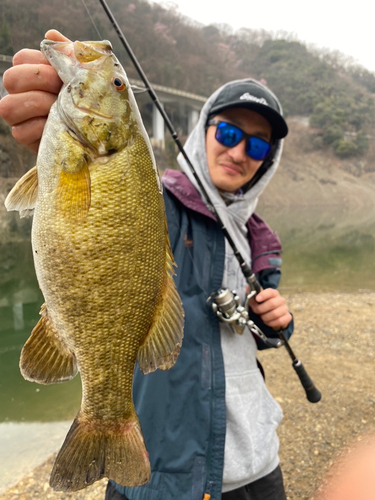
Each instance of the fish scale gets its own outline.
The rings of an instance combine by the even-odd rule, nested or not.
[[[177,359],[183,339],[183,308],[173,280],[174,264],[169,242],[162,191],[151,147],[125,73],[112,52],[109,42],[58,42],[43,41],[42,50],[64,82],[56,103],[52,106],[42,139],[35,168],[18,181],[6,200],[7,210],[19,210],[22,217],[33,213],[32,244],[37,278],[45,300],[41,310],[41,318],[22,350],[20,364],[21,372],[26,379],[44,384],[56,383],[71,379],[79,369],[82,382],[82,404],[55,462],[50,483],[56,490],[77,491],[106,476],[124,486],[142,485],[150,479],[150,463],[132,398],[133,376],[136,360],[144,373],[172,368]]]

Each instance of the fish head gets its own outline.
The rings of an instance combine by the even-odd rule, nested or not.
[[[98,155],[107,155],[120,150],[132,143],[137,132],[136,105],[126,73],[113,53],[110,42],[106,41],[80,42],[56,42],[45,39],[41,44],[41,49],[48,60],[58,73],[64,84],[60,92],[57,104],[59,113],[72,136],[81,142],[84,146]]]

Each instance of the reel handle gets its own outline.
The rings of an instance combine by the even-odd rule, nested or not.
[[[308,375],[301,361],[297,359],[295,359],[292,364],[293,367],[297,374],[304,389],[306,393],[306,396],[309,402],[314,403],[318,403],[321,399],[321,395],[320,391],[316,388],[314,384]]]

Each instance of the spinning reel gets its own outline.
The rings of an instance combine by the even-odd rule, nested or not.
[[[229,324],[234,332],[242,335],[247,326],[251,333],[252,333],[262,340],[268,347],[277,348],[281,347],[283,343],[282,339],[268,338],[254,322],[249,317],[248,310],[240,304],[240,299],[235,290],[231,291],[227,289],[220,289],[212,293],[207,300],[212,302],[212,310],[219,319],[221,321]],[[245,301],[245,305],[255,295],[254,291],[248,294]]]

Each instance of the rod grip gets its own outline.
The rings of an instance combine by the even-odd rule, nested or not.
[[[292,365],[296,372],[306,393],[306,396],[309,402],[314,403],[318,403],[321,399],[321,395],[320,391],[316,388],[314,384],[308,375],[301,361],[296,359],[292,364]]]

